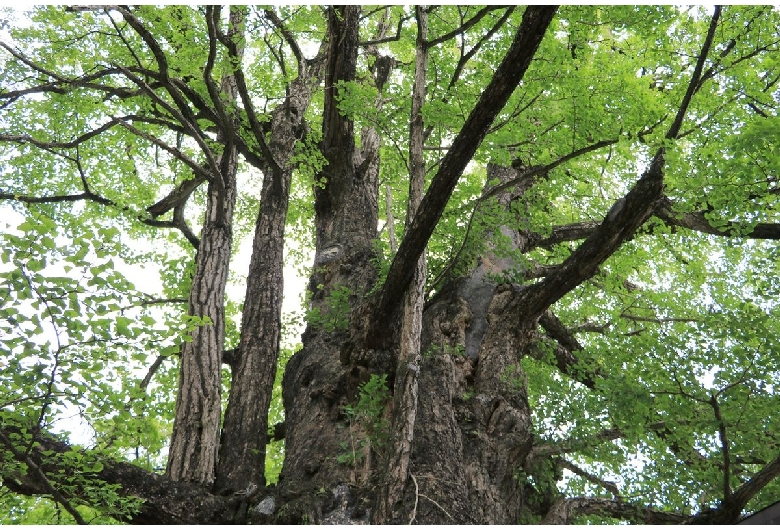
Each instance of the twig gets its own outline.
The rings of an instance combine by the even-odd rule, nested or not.
[[[416,479],[415,475],[410,473],[410,477],[411,477],[414,483],[415,487],[415,497],[414,504],[411,517],[409,521],[410,526],[416,519],[417,508],[419,499],[419,486]]]

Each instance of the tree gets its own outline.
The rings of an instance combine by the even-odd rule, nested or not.
[[[777,136],[780,70],[780,17],[776,9],[752,6],[683,9],[671,6],[496,6],[165,7],[85,6],[6,13],[0,96],[2,210],[20,221],[2,233],[2,391],[0,395],[0,498],[10,521],[181,523],[277,522],[472,523],[569,522],[732,523],[780,495],[780,435],[777,391],[779,237]],[[305,330],[297,347],[281,339],[295,334],[295,317],[282,312],[285,262],[306,268]],[[92,430],[89,444],[75,444],[65,420],[76,416]],[[160,277],[160,285],[137,286],[127,278],[132,267]],[[243,277],[236,260],[244,239],[252,239],[248,272]],[[246,290],[240,304],[227,293],[237,282]]]

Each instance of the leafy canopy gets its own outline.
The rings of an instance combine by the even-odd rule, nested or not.
[[[202,149],[171,111],[177,103],[161,90],[155,100],[139,89],[132,70],[155,64],[153,52],[116,12],[40,7],[24,13],[5,10],[0,68],[0,210],[5,221],[0,238],[0,423],[26,431],[45,430],[67,440],[71,428],[88,431],[71,453],[48,455],[82,471],[77,478],[49,476],[61,488],[87,489],[82,515],[100,523],[133,511],[133,504],[91,478],[105,455],[153,470],[163,469],[174,408],[179,346],[194,328],[211,323],[187,315],[186,301],[205,201],[204,186],[196,187],[178,222],[149,211],[185,181],[198,181]],[[535,481],[557,481],[567,496],[622,494],[658,508],[686,513],[718,504],[724,489],[736,490],[779,455],[778,384],[780,257],[772,237],[755,238],[758,229],[780,223],[778,208],[778,12],[758,5],[724,8],[713,49],[677,142],[668,143],[665,182],[668,213],[653,217],[589,280],[555,304],[556,314],[580,339],[578,371],[599,376],[593,389],[560,374],[551,340],[522,360],[539,443],[567,459],[563,478],[536,473]],[[631,188],[664,137],[681,101],[709,24],[708,9],[665,6],[568,6],[560,10],[526,77],[503,110],[460,181],[428,246],[428,292],[433,296],[447,281],[467,273],[486,250],[515,260],[516,270],[495,280],[528,283],[569,256],[582,237],[561,237],[562,227],[586,229]],[[520,9],[440,6],[431,12],[429,78],[424,114],[428,173],[431,177],[501,59],[519,21]],[[416,33],[408,8],[366,10],[360,37],[368,41],[382,24],[399,24],[398,36],[376,46],[396,64],[381,92],[368,80],[376,55],[362,56],[358,81],[342,87],[341,112],[381,134],[381,186],[391,201],[379,207],[378,269],[385,272],[405,228],[408,163],[406,152]],[[142,6],[134,12],[165,49],[170,74],[185,81],[193,99],[209,97],[202,73],[209,43],[202,8]],[[307,134],[297,145],[287,230],[289,262],[304,276],[311,261],[314,176],[324,163],[318,148],[323,93],[317,93],[309,109]],[[292,52],[261,9],[249,10],[245,75],[265,121],[297,73]],[[484,193],[488,163],[526,168],[553,165],[509,211]],[[254,229],[262,173],[244,158],[240,177],[234,252],[237,257]],[[321,7],[274,7],[290,33],[314,50],[326,27]],[[54,504],[23,500],[0,487],[3,522],[70,521]],[[348,324],[345,291],[328,314],[309,314],[310,322],[340,329]],[[242,299],[227,300],[228,348],[237,343]],[[502,236],[501,226],[533,235],[534,248],[517,250]],[[304,312],[299,308],[285,317],[290,357]],[[780,496],[777,480],[756,495],[748,508],[762,507]],[[0,443],[3,482],[17,472],[5,449]],[[269,478],[280,471],[282,447],[269,451]],[[216,81],[231,70],[227,60],[220,56],[211,75]],[[284,417],[278,395],[272,404],[271,425]],[[214,117],[192,106],[206,132]],[[241,286],[244,265],[231,270],[231,284]],[[470,29],[447,36],[473,17],[479,19]],[[581,150],[582,155],[560,164],[562,158]]]

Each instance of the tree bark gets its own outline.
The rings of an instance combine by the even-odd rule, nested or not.
[[[347,336],[349,309],[359,304],[359,296],[369,291],[376,280],[373,243],[377,228],[378,196],[378,143],[376,135],[364,130],[361,152],[356,149],[353,121],[339,112],[337,104],[341,83],[354,80],[358,48],[357,22],[360,12],[358,6],[341,6],[328,9],[328,39],[321,151],[328,162],[317,179],[319,183],[315,189],[316,256],[309,286],[309,313],[321,315],[315,322],[311,318],[303,337],[303,349],[294,355],[287,365],[283,383],[283,393],[286,415],[285,461],[280,480],[282,487],[289,485],[297,491],[316,492],[320,489],[353,482],[355,470],[338,462],[337,457],[347,451],[344,447],[350,444],[350,430],[344,415],[344,407],[356,390],[357,384],[367,378],[365,369],[346,370],[341,361],[347,362],[342,347]],[[307,513],[320,511],[323,498],[303,500],[299,511]],[[346,297],[347,306],[334,304]]]
[[[192,332],[192,340],[185,342],[182,348],[179,388],[167,470],[168,475],[172,480],[194,482],[208,486],[213,483],[218,455],[221,414],[221,370],[225,336],[224,325],[224,298],[232,247],[232,220],[236,197],[237,148],[229,141],[219,159],[221,174],[213,176],[209,183],[206,214],[196,261],[196,267],[189,298],[188,315],[210,319],[205,325],[198,325]]]
[[[231,389],[222,432],[221,447],[216,489],[221,492],[231,492],[265,484],[264,470],[266,447],[268,440],[268,414],[279,355],[283,286],[283,266],[284,236],[293,168],[289,164],[295,144],[302,134],[304,114],[311,100],[313,85],[319,74],[319,65],[304,68],[299,76],[291,85],[286,101],[273,112],[269,148],[275,163],[265,163],[260,210],[256,224],[242,319],[240,344],[233,364]]]
[[[199,325],[192,331],[192,341],[186,341],[182,347],[179,386],[166,474],[173,480],[193,482],[209,487],[214,483],[220,443],[219,433],[222,416],[221,387],[222,352],[225,348],[225,328],[224,315],[225,291],[232,251],[233,219],[237,191],[238,147],[233,139],[239,122],[233,112],[225,113],[223,98],[230,104],[236,101],[238,91],[234,75],[224,75],[218,93],[210,79],[210,72],[208,67],[203,76],[207,86],[213,87],[212,98],[224,121],[217,135],[217,142],[225,147],[217,159],[218,174],[212,175],[208,185],[206,212],[196,259],[196,266],[189,298],[189,316],[209,319],[204,325]],[[242,10],[232,10],[229,21],[228,38],[233,38],[243,32],[244,14]],[[208,65],[214,65],[212,55]],[[244,53],[242,48],[237,58]]]
[[[374,517],[374,523],[382,523],[392,519],[394,507],[402,498],[403,491],[408,480],[409,463],[413,445],[418,402],[418,382],[421,365],[421,335],[426,276],[426,259],[424,251],[419,258],[412,280],[404,296],[400,328],[399,352],[395,370],[396,374],[392,404],[392,420],[390,452],[384,469],[385,483],[379,496]],[[425,176],[425,163],[423,152],[425,131],[422,110],[425,101],[428,60],[428,11],[424,6],[416,6],[417,32],[415,72],[412,94],[409,149],[410,165],[409,193],[406,222],[407,232],[411,224],[424,194]]]
[[[457,136],[434,177],[420,205],[418,212],[398,249],[374,308],[374,324],[368,333],[372,344],[387,336],[382,331],[382,322],[387,321],[399,306],[398,302],[410,281],[417,263],[463,171],[484,138],[497,113],[502,109],[526,72],[556,11],[556,7],[540,6],[529,6],[526,10],[513,42],[491,80]]]

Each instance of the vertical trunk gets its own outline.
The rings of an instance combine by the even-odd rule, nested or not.
[[[299,77],[291,85],[288,98],[273,114],[269,147],[275,162],[265,164],[260,210],[256,225],[242,317],[241,337],[236,360],[233,365],[231,390],[223,428],[216,488],[223,493],[265,484],[264,465],[266,451],[269,409],[279,353],[283,288],[283,257],[285,224],[288,207],[292,168],[288,166],[297,139],[300,135],[304,114],[311,100],[313,79],[316,75],[315,69],[304,69]]]
[[[401,319],[400,344],[395,373],[393,408],[392,438],[385,473],[385,485],[378,501],[374,522],[382,523],[392,518],[394,507],[401,499],[408,478],[409,462],[413,443],[418,401],[418,380],[421,363],[420,343],[426,274],[426,260],[424,251],[419,259],[411,282],[404,296]],[[426,8],[416,5],[416,14],[418,29],[416,44],[416,59],[410,122],[410,178],[406,228],[408,229],[423,197],[425,180],[425,163],[423,155],[424,127],[422,108],[425,100],[428,57],[427,32],[428,14]]]
[[[236,199],[236,180],[238,151],[228,131],[219,130],[216,141],[225,147],[218,159],[219,175],[213,175],[209,181],[206,213],[196,260],[196,267],[189,298],[188,315],[209,319],[193,331],[191,341],[185,342],[182,349],[179,386],[174,424],[167,467],[167,475],[175,480],[194,482],[209,486],[214,482],[219,450],[219,430],[221,419],[221,370],[225,339],[224,298],[231,256],[233,216]],[[233,76],[223,76],[220,90],[221,96],[232,102],[237,98],[237,90]],[[230,16],[230,34],[242,28],[243,18],[237,11]]]
[[[375,278],[371,241],[376,232],[377,192],[371,136],[363,136],[363,154],[356,151],[352,121],[338,113],[337,102],[340,83],[354,80],[358,46],[357,32],[358,8],[351,6],[330,9],[322,152],[328,161],[315,192],[317,251],[311,282],[310,321],[303,338],[304,347],[287,365],[283,387],[287,429],[285,461],[279,491],[295,491],[297,500],[277,522],[381,521],[431,523],[471,522],[517,523],[526,503],[524,482],[517,479],[531,444],[530,414],[521,373],[517,369],[519,354],[529,344],[533,321],[507,327],[497,316],[515,297],[511,291],[495,293],[495,285],[476,283],[477,291],[460,294],[458,285],[451,286],[424,311],[419,325],[419,282],[408,299],[405,274],[422,279],[422,249],[441,212],[430,201],[444,207],[451,187],[440,196],[430,188],[417,209],[393,263],[398,278],[389,274],[376,304],[362,300],[356,294],[370,292]],[[555,11],[547,8],[528,8],[512,47],[467,123],[482,124],[470,131],[467,124],[438,174],[439,180],[453,186],[493,119],[524,74]],[[395,385],[397,439],[392,447],[378,451],[389,460],[389,474],[372,467],[365,428],[345,412],[345,406],[357,404],[357,386],[372,374],[386,374]],[[401,307],[407,307],[405,362],[399,363]],[[465,355],[467,336],[475,358]],[[416,172],[421,170],[420,157],[415,157]],[[418,374],[412,361],[419,354]],[[419,145],[410,146],[413,156]],[[378,508],[373,515],[367,505]]]
[[[376,279],[373,244],[377,229],[378,171],[378,136],[370,130],[363,133],[361,150],[356,149],[354,123],[339,112],[337,105],[340,82],[354,80],[357,62],[359,6],[340,6],[329,8],[328,42],[321,151],[328,162],[318,177],[319,184],[315,189],[316,256],[310,284],[309,324],[303,338],[303,348],[287,364],[283,386],[286,419],[285,460],[280,483],[300,491],[315,492],[355,481],[356,467],[339,462],[339,457],[351,453],[356,434],[343,412],[358,383],[367,377],[364,369],[356,366],[350,370],[342,347],[346,343],[350,310],[360,304],[358,296],[371,290]],[[323,495],[306,502],[301,511],[315,510],[309,520],[318,521]]]
[[[229,142],[218,163],[223,174],[213,176],[208,186],[207,210],[196,260],[196,267],[189,299],[188,314],[197,317],[208,318],[209,322],[194,329],[191,341],[185,342],[182,348],[179,387],[174,425],[168,459],[167,474],[174,480],[195,482],[210,486],[213,482],[218,452],[219,430],[221,415],[221,368],[225,337],[224,324],[224,296],[229,267],[232,241],[232,223],[236,194],[236,178],[237,151]]]
[[[517,524],[529,504],[529,489],[519,477],[525,472],[525,459],[531,447],[532,433],[524,376],[519,367],[520,359],[531,338],[535,323],[523,321],[521,314],[509,324],[503,315],[505,306],[515,297],[510,286],[498,287],[487,278],[514,264],[493,256],[488,251],[472,274],[447,285],[428,306],[424,314],[418,413],[410,471],[413,487],[407,488],[399,522],[434,523]],[[488,180],[498,178],[505,180],[511,176],[490,165]],[[509,191],[500,200],[508,205]]]

